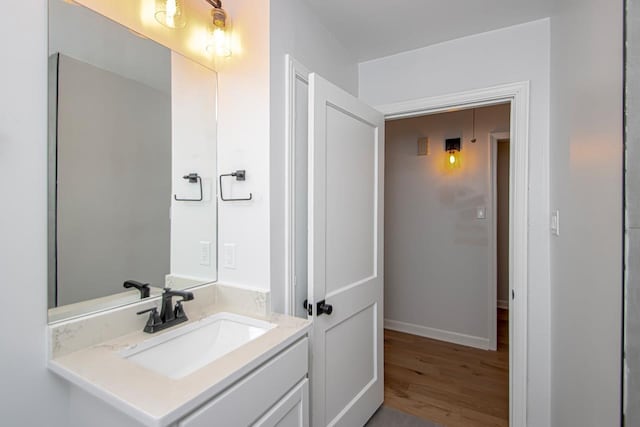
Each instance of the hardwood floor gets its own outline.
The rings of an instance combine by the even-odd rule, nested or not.
[[[509,379],[508,332],[508,311],[498,309],[498,348],[496,352],[476,349],[389,330],[385,330],[385,397],[384,404],[401,411],[450,427],[471,427],[508,426],[509,403],[508,384]]]

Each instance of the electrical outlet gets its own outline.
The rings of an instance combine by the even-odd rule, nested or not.
[[[223,267],[229,269],[236,269],[236,244],[230,243],[225,243],[223,247]]]
[[[200,265],[206,266],[210,266],[211,264],[211,242],[207,241],[200,241]]]

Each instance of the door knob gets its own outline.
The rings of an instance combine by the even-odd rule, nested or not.
[[[323,300],[317,303],[317,314],[318,316],[324,314],[331,315],[333,310],[333,309],[332,305],[328,304],[327,305],[325,300]]]

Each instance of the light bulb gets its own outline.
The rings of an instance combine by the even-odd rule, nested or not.
[[[211,11],[212,19],[209,30],[209,36],[206,47],[207,52],[218,57],[226,57],[231,56],[231,48],[230,23],[226,13],[222,8],[215,8]]]
[[[450,165],[454,165],[456,162],[456,158],[455,153],[451,152],[449,156],[449,163]]]
[[[216,28],[211,31],[209,38],[209,41],[206,47],[207,52],[216,56],[221,57],[227,57],[231,55],[231,51],[230,47],[229,38],[226,32],[220,28]]]
[[[163,25],[173,29],[178,28],[183,28],[186,24],[183,5],[183,0],[157,0],[155,17],[157,21]]]
[[[172,27],[175,27],[175,17],[177,13],[177,5],[175,0],[167,0],[166,5],[166,12],[165,10],[167,24]]]

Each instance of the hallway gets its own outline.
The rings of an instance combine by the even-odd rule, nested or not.
[[[389,330],[385,330],[385,405],[449,427],[471,427],[508,426],[509,409],[508,405],[509,395],[508,310],[498,309],[498,350],[494,352],[481,350]]]

